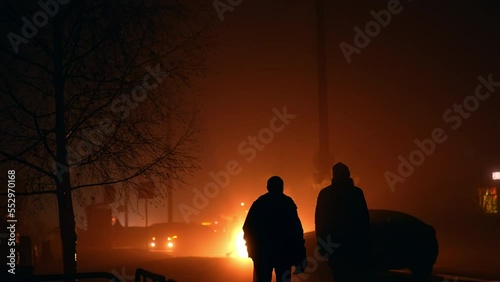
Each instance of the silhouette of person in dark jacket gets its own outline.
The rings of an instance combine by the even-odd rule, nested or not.
[[[291,269],[294,264],[296,267],[296,273],[301,272],[305,267],[306,261],[303,228],[297,212],[297,207],[292,199],[283,193],[284,185],[283,180],[277,176],[273,176],[268,180],[267,185],[268,193],[261,196],[253,203],[247,215],[243,228],[248,254],[252,259],[254,263],[254,282],[271,282],[274,268],[277,282],[289,282],[291,278]],[[297,268],[302,268],[302,270],[297,272]]]
[[[333,166],[333,178],[330,186],[322,189],[318,195],[315,216],[315,228],[319,251],[322,256],[327,257],[328,265],[332,270],[335,282],[351,281],[366,281],[368,273],[368,262],[370,251],[370,223],[368,210],[365,198],[362,190],[354,185],[353,181],[350,176],[349,168],[344,163],[338,163]],[[328,244],[338,244],[333,253],[330,249],[329,252],[322,247]]]

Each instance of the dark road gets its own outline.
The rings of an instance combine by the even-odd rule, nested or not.
[[[161,258],[162,254],[158,253],[148,257],[135,251],[127,251],[127,255],[118,255],[119,257],[134,256],[138,259],[141,267],[153,272],[161,274],[168,278],[181,282],[224,281],[228,281],[243,282],[252,280],[252,263],[250,259],[232,258],[203,258],[193,257]],[[134,281],[134,272],[138,265],[134,263],[126,261],[119,262],[118,258],[115,263],[111,263],[101,264],[98,270],[110,272],[120,277],[125,281]],[[311,268],[310,271],[300,275],[293,276],[292,281],[308,281],[312,282],[331,281],[330,271],[323,264],[316,269]],[[408,273],[403,271],[397,272],[395,271],[379,275],[374,282],[394,282],[398,281],[405,282],[413,282],[414,281]],[[449,282],[472,281],[493,281],[495,280],[475,279],[466,279],[462,277],[458,277],[453,273],[440,274],[441,269],[445,269],[438,266],[432,280],[434,282],[444,282],[448,280]],[[82,263],[80,268],[83,272],[88,267],[94,270],[98,269]]]
[[[252,260],[245,258],[219,257],[173,257],[163,252],[151,252],[135,249],[116,249],[108,252],[99,251],[91,252],[82,252],[79,256],[79,272],[102,271],[113,273],[124,281],[134,281],[134,272],[138,267],[163,275],[168,278],[181,282],[228,281],[252,281]],[[488,233],[468,228],[458,228],[438,229],[438,236],[440,243],[440,251],[437,263],[435,264],[432,281],[438,282],[483,281],[500,281],[500,269],[497,257],[500,242],[494,236],[495,232]],[[322,261],[318,263],[310,263],[304,274],[293,276],[293,281],[307,281],[312,282],[331,281],[330,271]],[[414,281],[407,271],[395,271],[378,275],[376,282]],[[55,273],[57,269],[45,269],[44,273]],[[310,250],[308,250],[308,256],[312,257]]]

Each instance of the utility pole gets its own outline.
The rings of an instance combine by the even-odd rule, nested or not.
[[[172,178],[171,180],[169,175],[169,179],[167,181],[167,222],[169,223],[173,223],[173,183]],[[168,143],[171,148],[172,144],[172,126],[171,117],[169,114],[167,117],[167,123],[168,129],[167,127],[168,133]]]
[[[173,223],[173,210],[172,187],[173,186],[169,185],[167,195],[167,216],[167,222],[169,223]],[[173,182],[169,181],[171,185],[171,183]]]
[[[148,198],[144,198],[145,204],[145,224],[147,228],[148,226]]]
[[[123,188],[125,189],[124,194],[124,199],[125,203],[124,204],[124,215],[125,225],[123,226],[128,227],[129,225],[129,201],[130,195],[129,188],[128,190],[125,186],[125,184],[123,184]]]
[[[147,228],[148,226],[148,202],[149,200],[154,198],[155,194],[155,184],[152,180],[148,180],[141,183],[141,186],[137,192],[137,201],[144,200],[145,208],[145,224]]]
[[[319,121],[319,149],[314,159],[314,164],[317,171],[315,175],[315,180],[318,185],[330,177],[330,168],[333,164],[333,157],[329,149],[329,135],[328,112],[327,78],[326,34],[325,23],[325,0],[316,0],[316,19],[317,51],[317,65],[318,87],[318,99]]]

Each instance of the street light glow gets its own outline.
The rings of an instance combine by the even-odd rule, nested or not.
[[[492,179],[495,180],[500,180],[500,171],[495,171],[497,172],[493,172],[492,175]]]

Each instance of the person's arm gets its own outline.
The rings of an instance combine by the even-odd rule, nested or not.
[[[315,229],[318,246],[319,253],[324,256],[326,254],[323,249],[319,243],[319,240],[326,240],[327,234],[327,206],[326,197],[323,189],[318,195],[316,207],[315,212]]]
[[[370,225],[369,212],[367,205],[367,203],[362,190],[358,188],[359,189],[358,198],[358,204],[359,208],[358,212],[358,217],[362,226],[369,228]]]
[[[253,257],[255,253],[256,248],[255,241],[256,226],[257,213],[256,202],[254,202],[250,208],[249,210],[243,226],[244,237],[245,243],[246,241],[247,250],[249,257]]]
[[[366,201],[363,191],[359,188],[357,195],[357,203],[358,211],[356,215],[357,224],[356,235],[358,241],[357,243],[359,254],[359,263],[367,263],[364,259],[368,259],[369,256],[371,256],[372,250],[371,244],[370,219],[369,212]]]
[[[367,244],[367,248],[371,248],[368,246],[372,243],[370,242],[371,238],[371,225],[369,211],[366,200],[364,196],[364,194],[362,191],[362,209],[363,211],[362,216],[362,220],[364,223],[365,228],[365,232],[367,235],[367,240],[365,243]]]
[[[295,267],[294,274],[298,274],[302,273],[307,266],[306,253],[305,243],[304,236],[304,232],[298,213],[297,207],[293,200],[289,197],[287,197],[287,211],[286,215],[287,217],[286,221],[289,228],[286,232],[291,236],[287,236],[289,239],[290,248],[292,249],[292,262]]]
[[[294,234],[294,246],[298,253],[299,257],[300,260],[305,259],[305,247],[304,232],[298,213],[297,207],[293,201],[292,202],[292,234]]]

